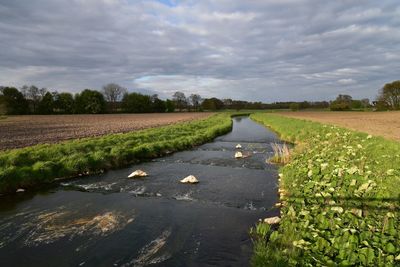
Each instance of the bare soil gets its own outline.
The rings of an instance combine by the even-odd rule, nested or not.
[[[382,136],[389,139],[400,141],[400,111],[382,112],[313,112],[305,111],[303,112],[280,112],[279,114],[289,117],[298,118],[335,125],[351,129],[368,133],[372,135]]]
[[[10,116],[0,120],[0,150],[30,146],[37,144],[48,143],[55,143],[66,140],[79,138],[99,136],[114,133],[122,133],[161,126],[208,117],[213,113],[163,113],[141,114],[112,114],[90,115],[36,115]]]

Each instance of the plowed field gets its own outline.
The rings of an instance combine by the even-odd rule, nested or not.
[[[284,112],[278,113],[285,116],[315,121],[339,126],[359,131],[366,132],[372,135],[382,136],[389,139],[400,141],[400,111],[384,112],[310,112],[306,111],[304,112]]]
[[[0,150],[23,147],[44,143],[56,143],[64,140],[105,135],[112,133],[121,133],[149,128],[172,124],[175,123],[209,117],[212,113],[177,113],[147,114],[113,114],[91,115],[44,115],[10,116],[5,119],[0,119]]]

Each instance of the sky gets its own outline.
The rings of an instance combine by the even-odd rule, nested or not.
[[[188,95],[195,92],[204,98],[213,97],[269,102],[281,101],[326,100],[334,99],[338,94],[349,94],[356,98],[374,98],[385,83],[400,79],[400,0],[341,0],[333,1],[311,0],[217,0],[213,1],[149,0],[145,1],[125,0],[0,0],[0,85],[20,87],[25,84],[75,93],[87,88],[100,90],[107,83],[117,83],[129,89],[149,94],[156,93],[162,98],[171,97],[175,91],[181,91]]]

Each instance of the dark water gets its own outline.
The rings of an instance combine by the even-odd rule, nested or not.
[[[264,162],[272,154],[270,142],[280,142],[274,134],[247,118],[235,118],[232,132],[200,147],[119,170],[108,172],[102,175],[71,180],[49,191],[33,194],[21,193],[16,196],[0,199],[0,266],[209,266],[248,266],[252,250],[252,244],[248,234],[249,228],[260,218],[276,215],[278,211],[272,208],[277,199],[277,168]],[[141,169],[149,173],[149,177],[136,179],[125,178],[135,169]],[[197,185],[180,184],[179,180],[191,174],[201,181]],[[235,147],[239,143],[243,146],[243,153],[250,156],[244,159],[234,159]]]

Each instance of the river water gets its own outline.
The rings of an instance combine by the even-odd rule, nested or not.
[[[27,192],[0,198],[0,266],[213,266],[248,266],[252,251],[252,245],[248,231],[259,219],[280,214],[273,206],[277,201],[277,168],[264,161],[273,154],[270,143],[280,141],[275,134],[246,117],[235,117],[232,132],[193,149],[118,170],[109,171],[104,174],[69,180],[54,188],[34,193]],[[150,176],[143,178],[127,179],[128,175],[137,168],[147,172]],[[199,179],[199,184],[180,184],[179,180],[191,174]],[[249,157],[242,159],[234,159],[235,147],[239,142],[242,146],[242,152]]]

